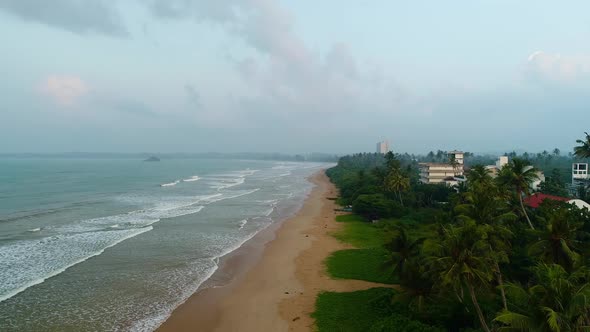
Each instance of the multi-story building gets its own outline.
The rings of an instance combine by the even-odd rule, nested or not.
[[[571,188],[574,193],[580,185],[590,185],[590,181],[589,166],[587,163],[572,163],[572,184]]]
[[[572,184],[574,185],[590,180],[589,170],[588,165],[587,163],[576,163],[572,164]]]
[[[376,152],[378,153],[385,154],[390,151],[389,144],[390,143],[386,140],[384,141],[378,142],[376,145]]]
[[[452,151],[448,152],[450,163],[419,163],[420,173],[420,181],[427,184],[446,183],[456,184],[456,180],[453,179],[457,176],[463,176],[464,172],[464,153],[460,151]]]

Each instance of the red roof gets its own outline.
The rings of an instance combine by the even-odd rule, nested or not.
[[[544,194],[542,193],[536,193],[524,199],[524,203],[528,206],[534,208],[538,208],[541,203],[546,199],[547,199],[566,202],[570,200],[569,198],[562,197]]]

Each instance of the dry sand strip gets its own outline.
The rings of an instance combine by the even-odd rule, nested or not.
[[[334,280],[327,276],[323,262],[332,252],[350,247],[336,240],[330,233],[338,230],[343,225],[335,222],[335,202],[327,198],[337,196],[337,191],[324,172],[319,172],[310,179],[316,185],[297,214],[285,222],[268,239],[268,234],[259,256],[246,271],[224,287],[208,289],[198,292],[176,310],[168,320],[160,327],[159,331],[238,331],[242,332],[279,331],[313,331],[314,320],[309,316],[315,309],[315,303],[318,293],[322,291],[352,291],[384,286],[392,286],[354,280]],[[265,241],[265,234],[253,239],[253,241]],[[234,260],[246,259],[237,255]],[[231,259],[227,264],[232,265]]]
[[[331,279],[326,272],[324,262],[327,257],[335,251],[353,248],[352,246],[343,243],[334,238],[331,234],[341,229],[344,225],[335,221],[335,217],[339,214],[333,210],[337,207],[334,201],[327,198],[337,197],[337,190],[323,172],[314,179],[323,192],[321,199],[323,203],[319,216],[312,221],[311,225],[304,230],[303,234],[312,238],[312,243],[311,247],[301,252],[295,260],[297,278],[303,285],[304,291],[281,301],[279,305],[279,310],[281,317],[289,322],[289,331],[313,331],[314,321],[310,316],[315,310],[315,304],[317,296],[321,291],[349,292],[377,287],[392,287],[392,285],[381,284],[358,280],[343,280]]]

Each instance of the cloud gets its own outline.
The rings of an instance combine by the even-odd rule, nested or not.
[[[295,20],[291,13],[274,0],[219,0],[215,1],[201,0],[152,1],[150,8],[154,16],[165,20],[182,19],[190,19],[200,23],[216,24],[244,42],[259,55],[235,60],[235,68],[246,86],[248,93],[235,98],[240,102],[236,112],[252,111],[243,105],[257,105],[257,110],[265,109],[286,113],[302,112],[327,113],[327,114],[367,110],[386,109],[390,111],[396,107],[397,99],[401,92],[393,80],[373,68],[362,68],[354,57],[350,48],[346,43],[335,43],[325,55],[312,51],[296,33],[293,27]]]
[[[184,88],[187,95],[189,105],[193,108],[200,109],[202,108],[201,99],[199,94],[195,88],[191,85],[190,84],[186,84]]]
[[[74,106],[78,100],[89,92],[89,89],[87,85],[81,78],[74,76],[63,76],[53,75],[44,79],[39,88],[42,93],[50,97],[58,104],[62,106]]]
[[[138,116],[145,116],[152,117],[160,115],[153,110],[153,109],[143,102],[131,99],[112,99],[110,100],[106,99],[101,101],[104,106],[117,112],[127,113],[131,115]]]
[[[47,25],[57,27],[77,34],[98,33],[114,36],[123,36],[127,35],[127,31],[123,24],[120,16],[113,5],[113,1],[94,0],[90,1],[80,0],[53,0],[49,1],[27,0],[2,0],[0,3],[0,9],[24,20],[41,23]]]
[[[557,54],[552,54],[541,51],[537,51],[528,56],[527,66],[528,74],[535,78],[553,81],[569,82],[584,78],[590,78],[590,55],[564,56]]]

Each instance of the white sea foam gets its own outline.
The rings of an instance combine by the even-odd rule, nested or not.
[[[170,183],[166,183],[159,185],[162,187],[169,187],[177,185],[177,184],[181,182],[178,180],[175,181]]]
[[[33,228],[35,229],[30,229],[27,231],[32,232],[37,232],[41,231],[41,228]]]
[[[236,198],[247,195],[251,194],[260,190],[260,188],[256,188],[251,190],[231,191],[227,192],[215,197],[211,197],[210,199],[203,200],[203,203],[208,204],[214,203],[217,202],[224,200]]]
[[[192,176],[192,177],[185,179],[181,180],[184,182],[193,182],[197,181],[201,179],[199,176]]]
[[[22,241],[11,245],[3,246],[0,252],[0,282],[0,302],[13,296],[24,290],[64,271],[68,268],[89,258],[100,254],[106,249],[128,238],[135,236],[152,229],[151,225],[163,219],[177,217],[200,212],[205,207],[196,203],[217,197],[222,194],[199,196],[181,202],[162,202],[153,208],[133,211],[126,213],[98,218],[82,220],[75,223],[53,228],[58,235],[30,241]],[[41,231],[40,227],[29,231]]]
[[[265,204],[275,205],[277,204],[279,200],[277,199],[272,199],[268,200],[258,200],[257,202]]]
[[[121,242],[145,232],[152,230],[152,226],[138,229],[80,233],[72,234],[62,234],[37,240],[23,241],[3,246],[0,252],[0,294],[0,302],[10,298],[32,286],[42,283],[47,279],[62,273],[69,268],[90,258],[102,254],[104,250]]]
[[[239,225],[239,229],[241,229],[246,225],[248,221],[247,219],[242,219],[244,220],[240,220],[238,223]]]
[[[229,188],[237,186],[242,184],[246,181],[244,177],[239,177],[237,178],[231,178],[218,181],[213,181],[208,183],[210,187],[210,188],[220,190]]]
[[[270,216],[274,210],[275,208],[273,207],[267,210],[267,211],[263,213],[265,217],[266,216]]]

